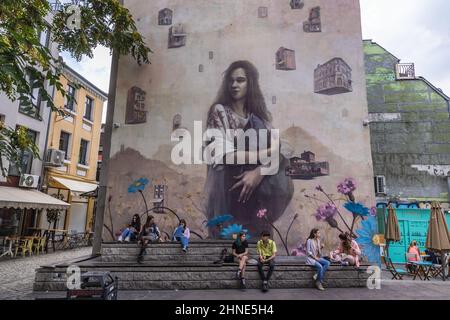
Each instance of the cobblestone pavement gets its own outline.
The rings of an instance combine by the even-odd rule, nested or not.
[[[58,251],[54,253],[45,254],[29,257],[12,259],[8,258],[0,260],[0,300],[13,299],[29,299],[29,296],[32,292],[33,283],[35,275],[35,270],[41,266],[46,265],[50,265],[68,261],[90,255],[92,250],[91,247],[86,247],[77,249],[62,251]]]

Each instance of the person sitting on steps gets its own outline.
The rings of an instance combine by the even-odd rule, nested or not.
[[[360,261],[361,251],[357,242],[350,237],[349,233],[342,233],[339,235],[340,243],[339,248],[331,252],[330,255],[331,259],[336,262],[340,262],[344,266],[353,266],[360,267]]]
[[[242,232],[238,234],[238,235],[232,246],[232,252],[233,256],[237,258],[239,265],[239,269],[237,272],[237,277],[240,281],[240,285],[242,289],[246,289],[245,276],[245,272],[246,266],[248,259],[248,243],[246,240],[246,234]]]
[[[275,266],[275,259],[277,250],[276,243],[270,239],[270,231],[263,231],[261,234],[261,240],[258,240],[256,248],[259,255],[258,264],[258,269],[260,277],[262,281],[262,288],[263,292],[268,292],[268,285],[270,278],[273,273]],[[267,276],[264,275],[263,267],[265,264],[269,264],[269,270]]]
[[[184,219],[181,219],[179,225],[174,231],[173,235],[173,239],[174,241],[178,241],[181,243],[183,252],[187,252],[190,236],[190,231]]]
[[[137,241],[136,240],[141,230],[141,224],[140,217],[138,214],[134,214],[131,222],[128,226],[128,227],[124,229],[121,235],[119,236],[118,241],[121,242],[125,240],[125,242],[133,241]]]
[[[142,263],[143,262],[146,249],[148,242],[159,242],[161,239],[161,234],[158,227],[157,226],[154,222],[154,217],[151,215],[149,215],[144,226],[142,228],[140,236],[141,245],[141,249],[138,258],[138,263]]]
[[[323,245],[320,240],[320,230],[315,228],[311,230],[310,234],[306,243],[306,249],[307,255],[306,264],[316,267],[317,273],[313,277],[316,287],[321,291],[325,290],[323,287],[323,280],[326,272],[330,264],[330,262],[322,257],[322,253]]]

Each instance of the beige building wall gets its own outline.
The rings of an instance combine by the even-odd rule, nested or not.
[[[303,9],[292,10],[288,0],[163,0],[147,1],[125,0],[125,6],[130,9],[139,29],[153,51],[150,57],[152,64],[138,66],[131,57],[120,57],[111,154],[112,159],[108,185],[112,198],[111,207],[116,229],[124,225],[134,213],[144,211],[140,195],[127,193],[127,188],[136,178],[145,177],[152,181],[144,193],[148,199],[153,198],[153,185],[167,184],[166,205],[188,218],[193,229],[207,234],[201,223],[206,219],[204,186],[206,174],[206,165],[173,165],[170,155],[174,143],[170,140],[174,115],[179,114],[182,118],[181,126],[193,132],[194,121],[206,121],[207,113],[219,89],[225,69],[235,60],[250,60],[260,72],[260,84],[269,110],[273,116],[273,124],[298,155],[305,151],[313,151],[319,161],[329,161],[331,175],[310,180],[293,180],[295,190],[293,199],[284,213],[275,223],[280,230],[286,230],[294,214],[299,214],[289,238],[291,247],[305,239],[312,227],[318,226],[325,231],[325,242],[330,250],[337,242],[337,231],[313,217],[319,203],[304,196],[316,194],[315,186],[320,185],[330,193],[337,194],[336,185],[347,177],[353,177],[358,185],[356,199],[369,207],[374,205],[373,179],[369,131],[362,123],[368,117],[359,0],[307,0]],[[352,92],[332,95],[314,94],[314,69],[336,57],[343,59],[352,69]],[[146,92],[147,123],[125,124],[128,89],[137,86]],[[173,24],[183,23],[187,36],[185,47],[168,49],[169,25],[158,25],[158,12],[165,8],[173,9]],[[296,70],[276,70],[276,52],[281,46],[295,51]],[[312,7],[320,6],[322,32],[303,32],[303,23],[308,20]],[[160,224],[169,231],[175,223],[170,215],[157,216]],[[258,18],[258,7],[268,8],[268,17]],[[345,218],[351,222],[351,213]]]
[[[69,115],[64,117],[54,112],[52,115],[49,131],[49,136],[48,149],[59,149],[60,145],[60,137],[62,131],[70,134],[68,153],[67,159],[62,167],[56,168],[48,168],[46,180],[47,184],[50,188],[59,188],[63,189],[67,187],[50,178],[57,177],[88,183],[96,184],[96,176],[98,157],[103,106],[107,96],[96,88],[86,84],[86,80],[69,68],[67,68],[60,80],[66,90],[69,84],[78,84],[79,88],[75,92],[75,102],[74,112],[69,111]],[[86,221],[85,226],[85,230],[91,230],[93,224],[94,198],[87,199],[76,197],[71,193],[67,200],[73,205],[78,206],[77,214],[85,214],[87,218],[79,217],[75,221]],[[88,141],[88,146],[87,165],[83,165],[79,163],[79,156],[81,139]],[[85,119],[85,101],[87,96],[93,99],[93,104],[91,120]],[[71,217],[73,210],[68,209],[65,218],[64,229],[68,230],[71,229],[70,222],[75,217]],[[66,101],[59,92],[55,92],[55,105],[64,108]]]

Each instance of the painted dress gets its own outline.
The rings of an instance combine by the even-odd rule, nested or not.
[[[249,200],[245,203],[238,202],[239,197],[242,187],[236,189],[230,192],[229,190],[238,180],[234,178],[246,171],[255,169],[258,165],[243,165],[223,164],[225,155],[236,151],[235,130],[240,129],[246,130],[251,128],[257,131],[261,129],[272,129],[270,123],[266,123],[253,114],[245,118],[235,113],[230,107],[215,104],[209,114],[207,129],[219,129],[222,133],[223,138],[214,138],[222,141],[223,149],[212,156],[212,164],[208,166],[205,188],[206,200],[206,210],[208,219],[221,215],[230,214],[234,216],[234,223],[243,224],[243,228],[248,230],[251,235],[257,235],[265,229],[270,230],[270,226],[265,220],[257,217],[257,211],[265,207],[269,219],[274,222],[282,215],[292,198],[294,190],[292,180],[285,175],[285,169],[289,162],[283,154],[283,146],[281,146],[280,161],[279,167],[275,174],[266,176],[254,191]],[[257,146],[248,144],[246,150],[255,150]],[[270,143],[270,136],[266,140]]]

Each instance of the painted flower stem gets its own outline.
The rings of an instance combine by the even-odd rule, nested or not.
[[[353,219],[351,229],[351,234],[355,235],[354,234],[353,231],[356,220],[358,216],[354,214],[353,217]]]
[[[338,208],[337,211],[337,212],[339,216],[344,223],[347,228],[352,233],[353,233],[348,224],[347,224],[339,210]],[[329,200],[334,205],[337,209],[337,207],[334,201],[333,200],[326,192],[322,191],[321,191]]]
[[[277,233],[279,236],[283,244],[283,245],[285,248],[287,255],[290,256],[290,254],[287,246],[280,232],[271,221],[270,222],[266,216],[264,216],[265,219],[272,227]]]
[[[145,211],[148,216],[149,209],[148,208],[148,207],[145,197],[143,194],[143,191],[142,190],[138,190],[142,197],[144,202],[145,208],[146,211]]]
[[[288,247],[288,236],[295,220],[297,219],[298,215],[297,213],[293,218],[290,224],[286,233],[285,240],[286,247]]]
[[[305,194],[305,197],[318,201],[323,203],[327,203],[327,202],[321,199],[315,198],[317,197],[310,196]]]

